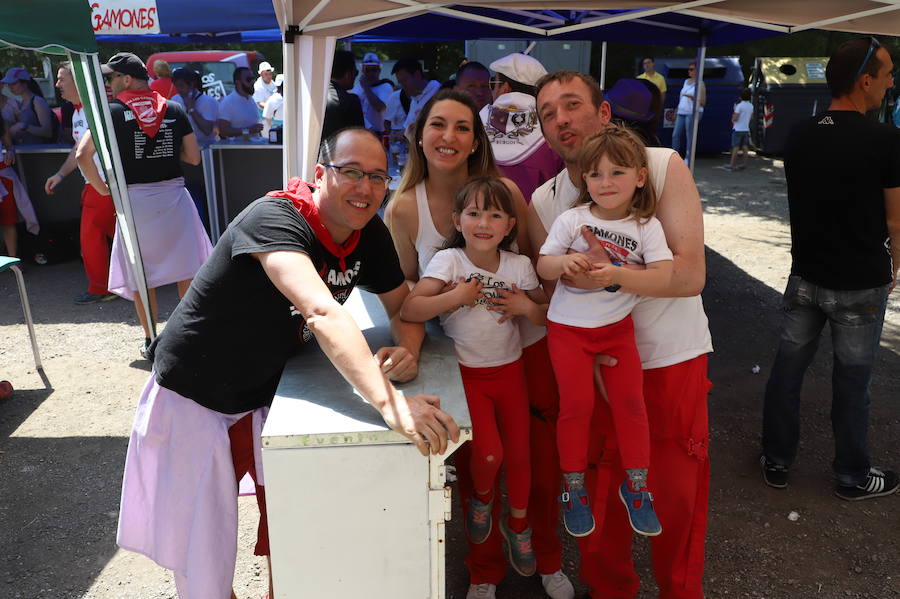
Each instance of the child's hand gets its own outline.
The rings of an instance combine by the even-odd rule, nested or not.
[[[483,284],[476,278],[472,278],[467,280],[461,276],[455,289],[450,292],[456,300],[459,307],[466,306],[473,306],[478,299],[482,297],[482,292]]]
[[[527,316],[528,312],[532,309],[534,302],[527,296],[525,292],[513,285],[511,290],[499,289],[499,297],[486,299],[491,305],[487,309],[491,311],[497,311],[502,313],[502,317],[498,320],[498,324],[502,323],[515,316]]]
[[[572,277],[592,269],[592,262],[588,257],[580,253],[573,253],[564,255],[562,262],[563,276]]]
[[[598,283],[602,287],[608,287],[614,285],[620,284],[619,277],[620,272],[619,267],[609,264],[595,264],[593,269],[586,272],[586,275],[592,280]]]

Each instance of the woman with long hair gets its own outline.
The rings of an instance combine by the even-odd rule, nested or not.
[[[509,179],[501,178],[493,157],[490,141],[470,95],[453,90],[441,90],[423,107],[416,121],[408,160],[396,193],[386,208],[386,221],[392,234],[404,273],[409,281],[418,281],[434,254],[443,247],[456,230],[452,217],[454,197],[465,184],[475,177],[497,177],[510,190],[517,231],[514,250],[533,257],[526,229],[526,203],[518,187]],[[525,367],[530,413],[530,431],[531,445],[542,450],[531,452],[531,492],[529,502],[529,520],[532,527],[537,572],[541,575],[545,590],[556,592],[573,588],[561,569],[561,547],[558,535],[558,498],[559,473],[553,429],[558,407],[558,398],[546,346],[546,328],[526,322],[526,313],[531,303],[520,288],[499,289],[489,301],[495,305],[489,309],[503,313],[506,317],[517,316],[521,328],[522,358]],[[500,535],[495,527],[481,543],[469,543],[470,553],[466,560],[470,573],[470,594],[490,597],[508,567],[501,550]],[[473,482],[469,468],[470,458],[468,444],[456,451],[456,462],[464,513],[467,519],[472,506]],[[499,522],[499,502],[495,502],[493,520]]]
[[[57,118],[52,112],[41,91],[39,86],[25,69],[20,67],[14,67],[7,70],[5,76],[0,82],[9,84],[11,92],[20,98],[20,106],[19,121],[11,126],[9,131],[15,144],[28,145],[54,143],[56,141],[53,120]]]

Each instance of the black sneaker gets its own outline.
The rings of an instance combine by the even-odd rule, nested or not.
[[[145,338],[140,347],[140,354],[142,358],[146,360],[150,360],[150,349],[151,341],[149,338]]]
[[[764,481],[768,486],[779,489],[785,489],[788,485],[787,481],[788,475],[788,467],[772,463],[763,454],[760,458],[760,465],[762,470]]]
[[[72,299],[76,305],[86,305],[98,302],[105,302],[113,300],[118,296],[111,294],[95,294],[87,292]]]
[[[898,474],[892,471],[882,471],[873,467],[864,482],[855,486],[846,486],[838,485],[835,490],[835,495],[840,498],[849,501],[857,501],[872,498],[887,496],[897,492],[900,487],[900,478],[898,478]]]

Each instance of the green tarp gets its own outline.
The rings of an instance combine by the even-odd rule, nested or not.
[[[52,54],[63,55],[68,51],[76,53],[97,53],[97,45],[91,26],[91,8],[88,0],[0,0],[0,43],[6,46],[13,46]]]

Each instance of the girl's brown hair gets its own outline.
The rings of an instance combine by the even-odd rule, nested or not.
[[[508,187],[499,179],[495,177],[481,176],[472,178],[457,192],[453,204],[453,211],[454,215],[460,215],[470,203],[480,201],[479,209],[496,209],[504,212],[511,218],[516,219],[513,199]],[[442,249],[457,248],[465,247],[466,243],[461,231],[455,229]],[[509,250],[517,235],[518,222],[515,222],[510,231],[501,242],[498,247],[504,250]]]
[[[494,160],[490,142],[474,102],[468,94],[450,89],[445,89],[437,92],[421,110],[415,122],[414,138],[410,143],[409,158],[401,177],[397,192],[401,193],[411,188],[428,177],[428,166],[423,150],[420,145],[425,125],[435,104],[444,100],[452,100],[464,105],[470,110],[473,124],[474,139],[476,144],[475,151],[469,155],[467,163],[469,176],[499,176],[499,171]]]
[[[655,215],[657,207],[656,196],[650,180],[646,149],[638,136],[626,127],[609,123],[598,133],[588,138],[584,143],[578,158],[577,165],[581,173],[587,173],[593,170],[602,156],[606,155],[611,162],[617,165],[637,169],[645,168],[647,172],[644,185],[636,189],[631,204],[631,215],[638,220],[645,220]],[[572,206],[589,204],[593,201],[588,191],[586,182],[582,176],[578,181],[579,196]]]

